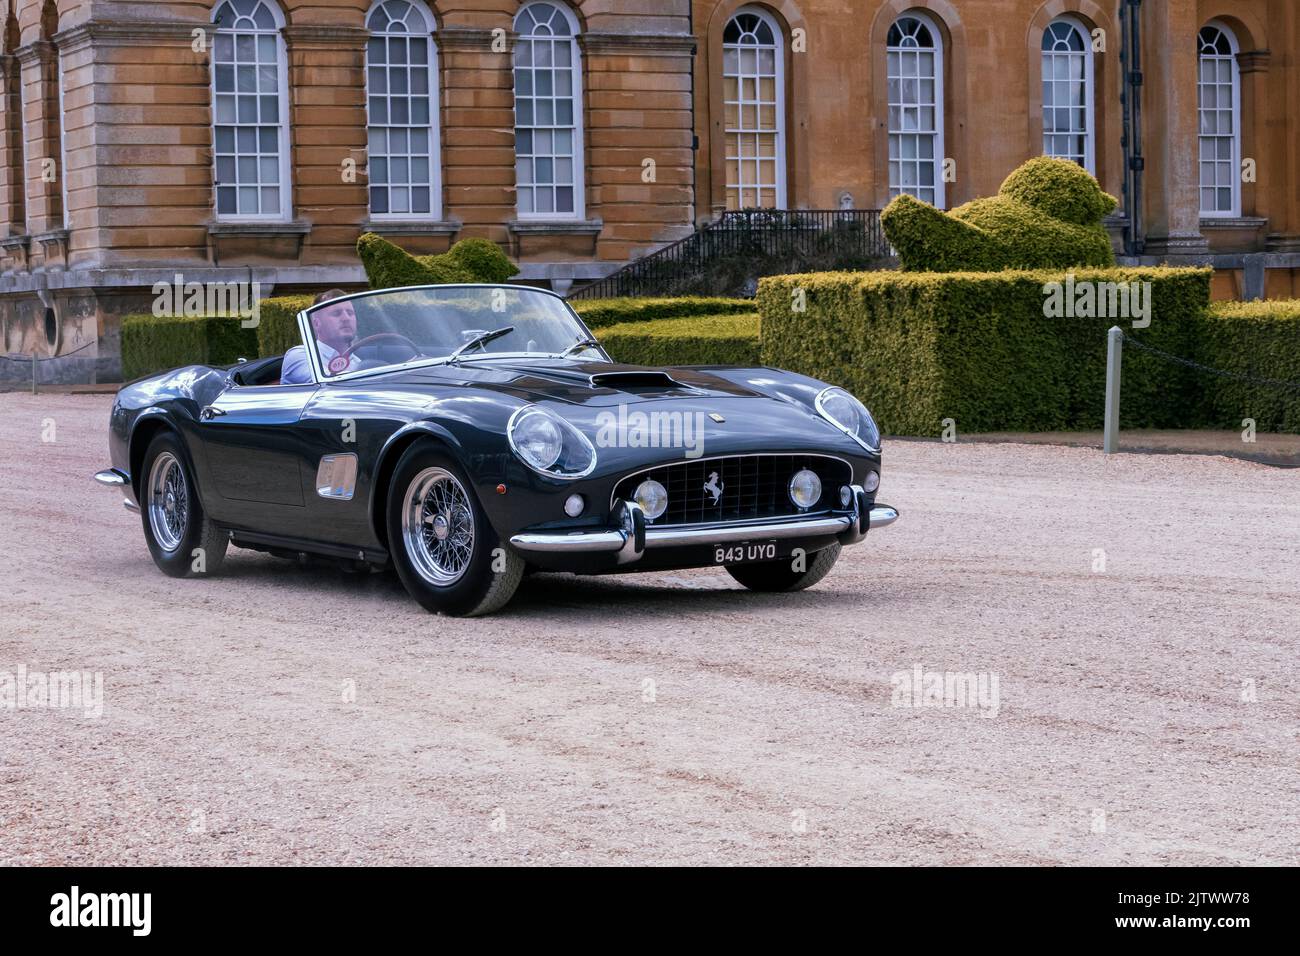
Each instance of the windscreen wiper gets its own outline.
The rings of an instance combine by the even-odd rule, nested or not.
[[[463,353],[472,348],[484,346],[494,340],[514,331],[515,326],[507,326],[482,333],[454,351],[447,359],[447,363],[455,363]]]
[[[589,338],[579,340],[558,354],[557,358],[564,358],[569,356],[575,352],[583,349],[595,347],[599,348],[600,344],[597,340]]]

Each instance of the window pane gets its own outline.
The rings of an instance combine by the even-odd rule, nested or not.
[[[571,30],[561,11],[547,3],[525,6],[515,20],[520,37],[516,43],[514,62],[516,175],[517,201],[519,213],[571,215],[577,211],[574,202],[580,165],[569,160],[579,120],[576,97],[578,60]]]
[[[373,36],[367,45],[368,99],[368,170],[372,214],[422,217],[439,214],[437,182],[438,158],[431,153],[438,94],[427,33],[432,26],[406,0],[389,0],[375,9],[368,24],[373,31],[383,31],[383,37]]]
[[[729,157],[765,157],[764,161],[728,162],[726,168],[727,203],[729,208],[774,207],[781,201],[777,186],[784,178],[784,159],[782,145],[785,132],[785,119],[781,97],[782,38],[774,23],[754,12],[746,11],[732,17],[724,31],[723,85],[725,132]]]

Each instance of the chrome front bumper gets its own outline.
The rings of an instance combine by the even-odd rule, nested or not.
[[[130,490],[130,482],[128,476],[116,469],[110,468],[95,473],[93,479],[102,485],[119,490]],[[139,506],[128,494],[123,497],[123,506],[132,511],[139,512]]]
[[[898,510],[886,505],[867,507],[865,493],[855,485],[855,510],[850,514],[782,519],[703,526],[647,527],[641,508],[636,503],[623,501],[616,504],[619,527],[589,531],[519,533],[510,538],[511,546],[522,552],[573,554],[617,552],[619,565],[638,560],[646,549],[721,544],[735,542],[835,536],[844,544],[857,543],[865,537],[869,528],[884,528],[898,519]]]

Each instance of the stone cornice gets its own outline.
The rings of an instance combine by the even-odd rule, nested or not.
[[[206,21],[96,21],[92,20],[62,31],[54,36],[54,43],[62,52],[70,52],[92,43],[98,46],[136,46],[171,41],[188,45],[193,41],[193,30],[210,28],[211,24]]]
[[[686,34],[630,34],[592,32],[578,35],[578,41],[584,52],[609,53],[629,52],[650,53],[661,53],[675,55],[690,55],[695,52],[696,41],[693,36]]]
[[[1271,50],[1262,49],[1238,53],[1237,58],[1240,73],[1245,74],[1255,72],[1266,72],[1269,68],[1271,57]]]
[[[13,54],[21,64],[25,65],[38,61],[48,62],[56,56],[56,46],[48,40],[37,40],[19,47]]]
[[[305,24],[288,26],[282,31],[288,46],[299,48],[312,47],[324,49],[363,49],[369,33],[365,28],[339,25],[317,25]]]
[[[436,31],[433,35],[439,51],[476,52],[498,53],[502,55],[510,53],[518,36],[510,32],[504,32],[505,50],[493,49],[493,45],[501,38],[501,33],[491,29],[486,29],[459,27],[449,27]]]

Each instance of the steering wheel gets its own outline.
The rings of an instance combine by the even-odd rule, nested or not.
[[[347,348],[330,359],[327,367],[330,374],[338,374],[347,370],[352,355],[357,349],[381,340],[397,340],[408,347],[412,353],[412,357],[423,354],[417,345],[407,337],[395,332],[381,332],[369,335],[353,343]]]

